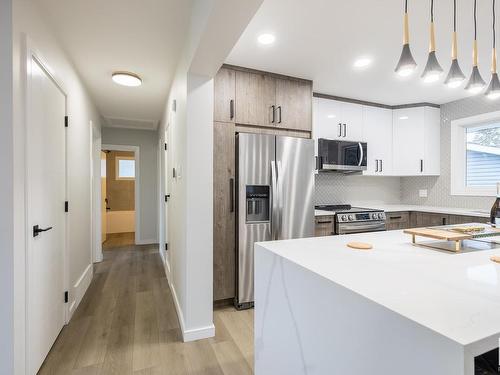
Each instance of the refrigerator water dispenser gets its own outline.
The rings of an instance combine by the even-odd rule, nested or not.
[[[246,185],[246,223],[256,223],[269,222],[270,208],[269,209],[270,201],[270,187],[266,185]]]

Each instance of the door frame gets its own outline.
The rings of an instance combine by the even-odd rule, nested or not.
[[[134,152],[135,164],[134,194],[135,198],[135,244],[141,244],[141,221],[140,214],[141,210],[140,191],[140,147],[138,146],[127,145],[107,144],[101,144],[101,148],[100,151],[104,150],[117,151],[129,151]],[[101,214],[100,209],[100,202],[98,207],[93,208],[94,213],[94,217]],[[102,245],[99,254],[102,260]],[[101,228],[95,228],[101,233]],[[101,186],[101,182],[99,180],[99,190]]]
[[[24,215],[25,261],[23,270],[24,288],[24,304],[25,308],[24,315],[25,332],[24,336],[25,368],[29,370],[31,361],[29,347],[28,343],[30,339],[30,327],[29,323],[30,311],[30,278],[31,270],[32,232],[28,225],[30,223],[31,211],[29,203],[29,198],[31,191],[29,158],[30,154],[29,147],[29,137],[32,115],[30,110],[32,101],[31,90],[31,64],[34,60],[44,70],[45,74],[49,77],[65,98],[65,116],[68,116],[68,96],[65,87],[54,75],[42,53],[36,47],[32,40],[25,34],[23,34],[23,40],[24,44],[23,53],[24,64],[22,64],[21,76],[24,78],[24,135],[23,139],[24,145]],[[68,244],[69,238],[68,234],[69,214],[65,215],[63,231],[64,233],[64,243],[62,251],[62,257],[63,269],[61,270],[63,283],[61,293],[61,302],[63,299],[63,292],[69,290],[69,265]],[[67,128],[64,128],[65,182],[65,200],[68,201],[68,135]],[[63,305],[64,324],[68,324],[70,316],[68,303]],[[64,119],[61,119],[61,126],[64,127]]]

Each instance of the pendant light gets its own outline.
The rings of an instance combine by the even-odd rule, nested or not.
[[[469,91],[470,93],[475,94],[479,93],[485,85],[485,82],[481,76],[478,67],[477,38],[477,18],[476,14],[477,8],[477,3],[476,5],[477,0],[474,0],[474,31],[473,54],[473,67],[471,75],[465,89]]]
[[[411,53],[409,43],[409,33],[408,10],[408,0],[405,0],[405,8],[403,26],[404,27],[403,34],[403,46],[401,55],[395,70],[396,73],[401,76],[407,76],[411,74],[415,70],[417,65]]]
[[[452,62],[447,76],[444,82],[448,87],[453,88],[460,86],[465,79],[465,76],[460,67],[458,63],[457,54],[458,56],[457,49],[457,42],[456,19],[456,0],[453,0],[453,23],[452,46]]]
[[[493,34],[492,62],[491,70],[492,74],[491,80],[489,85],[485,93],[488,98],[493,100],[500,98],[500,83],[497,72],[496,46],[495,18],[495,0],[492,0],[492,14],[493,20],[492,24]]]
[[[443,71],[443,70],[438,61],[435,54],[435,39],[434,24],[433,5],[435,1],[431,0],[431,5],[430,12],[431,16],[430,29],[430,35],[429,52],[427,62],[421,77],[423,78],[424,82],[430,83],[438,80]]]

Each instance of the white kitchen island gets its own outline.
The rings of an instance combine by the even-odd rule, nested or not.
[[[500,249],[454,254],[413,246],[410,237],[401,231],[375,233],[259,243],[255,247],[255,375],[282,374],[369,375],[474,375],[474,357],[498,347],[500,334],[500,265],[489,260],[491,255],[500,255]],[[373,244],[373,250],[352,250],[345,245],[351,241],[361,241]]]

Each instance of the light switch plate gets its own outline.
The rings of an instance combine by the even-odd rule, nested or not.
[[[428,190],[426,189],[420,189],[419,192],[419,197],[425,198],[428,197]]]

